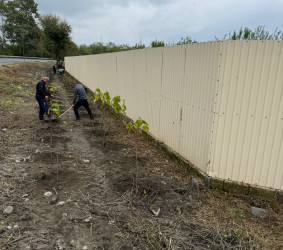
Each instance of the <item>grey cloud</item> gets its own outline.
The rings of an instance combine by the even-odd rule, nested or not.
[[[273,30],[277,27],[282,30],[282,24],[283,0],[273,0],[271,5],[270,0],[247,0],[243,1],[233,0],[152,0],[84,0],[80,1],[74,0],[63,0],[59,1],[49,0],[34,0],[39,4],[39,13],[56,13],[61,15],[73,27],[73,32],[72,37],[77,44],[89,44],[97,41],[121,43],[134,44],[141,40],[147,45],[152,41],[156,39],[167,42],[180,40],[181,37],[190,36],[195,39],[204,41],[209,40],[213,40],[215,36],[222,37],[231,30],[237,30],[242,26],[253,28],[259,25],[266,25],[267,28]]]

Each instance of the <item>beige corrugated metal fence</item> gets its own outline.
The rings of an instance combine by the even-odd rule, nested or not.
[[[150,133],[192,163],[204,173],[214,177],[277,189],[283,189],[283,148],[282,144],[283,126],[283,56],[283,41],[216,41],[206,43],[160,48],[137,50],[125,52],[65,58],[66,70],[72,75],[93,90],[100,88],[102,92],[109,91],[111,97],[118,95],[125,100],[127,108],[127,115],[134,120],[140,116],[149,123]]]

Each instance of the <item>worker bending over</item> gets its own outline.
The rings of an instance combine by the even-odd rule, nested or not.
[[[80,120],[80,117],[78,113],[78,108],[82,106],[84,106],[88,113],[91,119],[93,119],[93,115],[89,107],[86,90],[82,84],[78,84],[74,82],[71,82],[70,84],[73,89],[73,95],[74,93],[73,102],[72,108],[73,107],[76,118],[75,120]],[[78,101],[76,101],[77,97],[78,94],[79,98]]]

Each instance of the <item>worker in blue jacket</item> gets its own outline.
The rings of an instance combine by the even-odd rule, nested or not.
[[[48,117],[50,116],[48,110],[49,108],[47,102],[48,98],[53,97],[46,89],[46,84],[48,83],[49,79],[48,77],[43,77],[42,80],[39,81],[36,86],[36,95],[35,97],[39,105],[39,120],[43,120],[44,115],[45,113]]]

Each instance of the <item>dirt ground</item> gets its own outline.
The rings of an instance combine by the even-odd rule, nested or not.
[[[120,117],[104,105],[90,101],[90,106],[95,115],[94,120],[90,120],[83,106],[79,110],[81,121],[72,121],[75,117],[72,110],[57,121],[38,121],[38,105],[34,97],[36,84],[41,77],[47,75],[51,80],[49,85],[56,85],[54,102],[58,103],[62,114],[70,107],[72,100],[72,92],[69,84],[71,77],[66,74],[53,76],[51,63],[23,63],[0,68],[0,230],[0,249],[119,249],[124,250],[137,249],[283,249],[283,214],[281,205],[260,199],[213,192],[198,179],[163,152],[158,149],[137,131],[128,133]],[[252,206],[257,206],[267,210],[263,217],[253,217],[250,212]],[[9,206],[13,206],[13,210],[10,214],[3,211]]]

